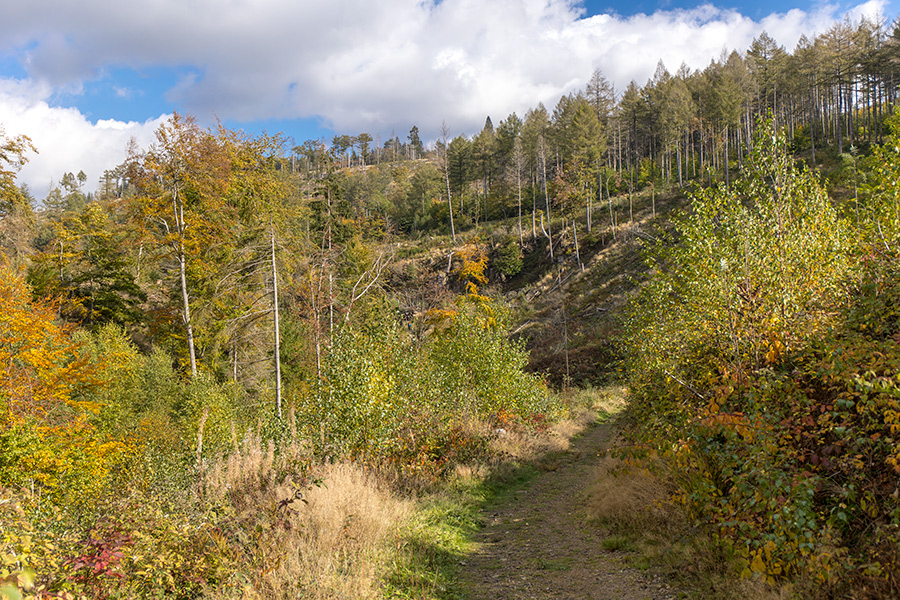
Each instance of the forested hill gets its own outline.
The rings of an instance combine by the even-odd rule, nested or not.
[[[1,596],[27,591],[109,598],[118,585],[128,597],[216,595],[366,597],[403,584],[391,570],[408,542],[389,545],[384,529],[369,528],[378,551],[363,546],[358,514],[303,521],[299,504],[329,476],[377,506],[388,494],[435,491],[462,472],[477,473],[509,455],[499,436],[539,436],[575,408],[553,389],[625,377],[633,394],[627,416],[628,459],[657,472],[709,548],[708,562],[738,578],[795,586],[803,596],[898,596],[898,365],[900,129],[895,116],[900,32],[864,22],[839,24],[789,53],[764,34],[745,52],[714,59],[704,71],[669,73],[662,65],[648,83],[617,91],[597,72],[582,91],[486,126],[474,137],[443,135],[426,147],[416,129],[383,142],[366,133],[288,147],[280,135],[249,136],[223,127],[203,129],[189,116],[175,115],[158,129],[155,145],[136,149],[89,194],[76,164],[40,202],[15,182],[16,171],[33,150],[27,137],[0,137],[0,449]],[[424,598],[436,587],[417,581],[408,585]]]

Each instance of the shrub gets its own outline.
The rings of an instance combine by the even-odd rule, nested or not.
[[[759,138],[745,172],[732,189],[719,187],[695,197],[691,212],[675,220],[676,244],[660,244],[651,250],[652,275],[628,316],[629,376],[634,400],[630,408],[632,454],[660,456],[679,482],[678,498],[731,561],[737,575],[773,580],[791,577],[820,597],[839,596],[864,584],[876,598],[896,595],[897,554],[892,550],[900,520],[900,506],[888,482],[896,479],[900,409],[898,336],[897,258],[891,250],[890,227],[869,220],[853,233],[811,173],[792,164],[783,137],[769,131]],[[890,220],[894,197],[869,197],[866,218]]]
[[[500,272],[508,276],[515,276],[522,270],[523,262],[523,253],[517,237],[509,236],[502,240],[495,252],[495,255],[492,260],[492,266]]]

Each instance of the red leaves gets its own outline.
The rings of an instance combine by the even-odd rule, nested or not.
[[[110,578],[123,579],[125,575],[121,568],[125,555],[125,550],[134,545],[134,540],[131,535],[119,529],[116,524],[102,523],[91,530],[87,539],[82,542],[86,548],[85,552],[67,561],[64,565],[73,572],[73,580],[83,583],[94,588],[96,598],[106,597],[108,586],[103,584],[103,580]]]

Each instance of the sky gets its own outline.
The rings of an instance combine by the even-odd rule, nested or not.
[[[790,52],[802,33],[811,38],[838,20],[865,16],[894,20],[900,0],[719,0],[715,3],[691,0],[307,0],[143,0],[139,3],[119,0],[0,0],[0,125],[7,136],[28,135],[37,149],[17,177],[40,201],[68,170],[87,174],[86,192],[97,188],[102,172],[123,162],[130,139],[145,148],[152,144],[154,131],[175,111],[196,117],[205,126],[220,122],[248,134],[283,133],[291,144],[366,132],[382,143],[394,133],[403,140],[415,124],[424,140],[434,140],[445,122],[452,136],[476,134],[489,115],[496,124],[514,111],[520,116],[541,101],[551,110],[561,96],[582,89],[597,68],[621,91],[633,80],[642,85],[653,74],[660,59],[672,73],[682,64],[701,70],[724,52],[743,51],[764,30]]]

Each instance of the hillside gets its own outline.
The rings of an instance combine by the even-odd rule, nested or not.
[[[753,146],[723,151],[724,168],[674,152],[689,181],[679,186],[669,156],[612,164],[561,151],[550,165],[542,132],[529,150],[530,163],[501,177],[465,168],[446,142],[426,157],[375,163],[307,146],[302,162],[284,156],[282,139],[205,129],[178,115],[159,128],[157,145],[135,151],[98,198],[84,194],[71,173],[38,211],[23,190],[5,185],[2,224],[0,480],[4,562],[0,591],[8,597],[93,597],[170,595],[180,597],[434,597],[437,580],[453,574],[441,552],[415,553],[417,544],[430,548],[466,531],[453,515],[480,510],[479,490],[545,459],[602,383],[625,382],[631,391],[615,453],[624,475],[654,480],[654,502],[689,525],[681,533],[709,550],[691,555],[726,581],[745,581],[807,597],[891,597],[897,593],[897,364],[898,124],[887,118],[887,143],[849,152],[805,146],[769,120],[756,123]],[[630,528],[628,540],[641,537],[621,514],[604,526]],[[4,145],[20,160],[28,145],[20,139]],[[571,116],[585,115],[585,102],[573,102]]]

